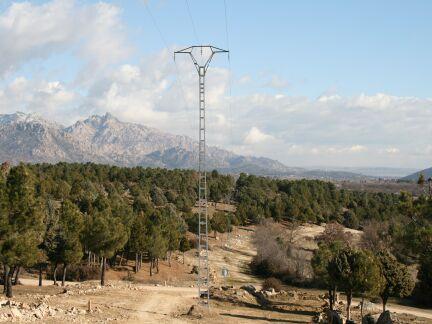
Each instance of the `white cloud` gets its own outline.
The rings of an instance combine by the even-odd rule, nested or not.
[[[388,147],[390,148],[386,148],[385,151],[386,153],[391,154],[399,154],[400,152],[401,151],[397,148],[393,147]]]
[[[23,77],[18,77],[0,91],[0,113],[12,113],[16,111],[28,112],[29,113],[35,112],[52,119],[59,121],[63,121],[70,117],[74,106],[79,98],[78,94],[73,91],[67,89],[64,84],[58,81],[41,81],[29,80]]]
[[[141,62],[135,64],[123,62],[131,51],[126,35],[120,9],[116,6],[102,2],[92,4],[70,0],[54,0],[43,4],[13,3],[0,16],[0,75],[14,74],[2,80],[4,84],[0,89],[0,113],[17,111],[34,112],[67,124],[81,117],[96,113],[110,112],[124,120],[138,122],[170,132],[197,137],[197,76],[188,57],[177,60],[180,78],[172,61],[173,48],[143,56]],[[330,91],[315,100],[305,97],[276,94],[251,93],[228,97],[229,71],[212,65],[206,80],[208,144],[234,149],[238,152],[276,158],[290,165],[378,165],[416,167],[430,165],[432,128],[432,100],[412,97],[400,97],[383,93],[345,97]],[[56,78],[22,76],[19,69],[25,64],[42,61],[58,53],[72,53],[82,65],[80,72],[72,82],[63,82]],[[290,83],[274,74],[265,85],[283,93]],[[237,79],[232,76],[240,86],[252,83],[252,76],[246,75]]]
[[[354,145],[349,148],[350,153],[351,152],[357,153],[366,152],[367,150],[367,148],[365,146],[361,145]]]
[[[249,145],[254,144],[262,143],[263,142],[273,139],[273,136],[270,135],[263,132],[258,128],[254,126],[247,132],[247,133],[244,139],[244,143]]]
[[[0,75],[17,70],[26,62],[36,59],[44,59],[53,54],[67,51],[71,51],[88,62],[87,69],[92,66],[92,72],[109,64],[125,58],[130,52],[130,48],[125,40],[125,35],[121,21],[119,8],[111,4],[103,3],[81,5],[72,0],[54,0],[40,5],[27,2],[14,3],[8,7],[4,13],[0,15],[0,47],[2,51],[0,58]]]

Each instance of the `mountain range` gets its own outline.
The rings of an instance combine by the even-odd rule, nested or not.
[[[62,161],[69,162],[90,162],[123,166],[134,166],[193,169],[198,166],[197,141],[187,136],[170,134],[141,124],[120,121],[115,117],[107,112],[104,116],[94,115],[84,120],[80,120],[72,125],[67,127],[45,119],[35,114],[17,113],[0,115],[0,161],[40,163],[41,162],[54,163]],[[244,156],[216,147],[210,146],[206,148],[207,170],[216,169],[224,173],[235,173],[245,172],[251,174],[281,177],[341,179],[357,180],[374,177],[361,172],[348,172],[348,170],[335,170],[309,169],[289,167],[275,160],[263,157]]]
[[[402,178],[402,180],[411,181],[417,181],[421,173],[422,174],[423,174],[426,180],[427,179],[432,178],[432,167],[414,173]]]
[[[168,134],[153,128],[134,123],[123,122],[108,113],[102,116],[95,115],[67,127],[44,119],[37,115],[18,112],[19,113],[0,115],[0,161],[8,160],[13,163],[24,162],[40,162],[55,163],[60,161],[71,162],[91,162],[124,166],[145,166],[171,168],[194,168],[198,165],[197,142],[186,136]],[[207,169],[217,169],[223,172],[245,172],[264,175],[298,174],[303,169],[297,168],[290,168],[277,161],[268,158],[243,156],[215,147],[207,147]]]

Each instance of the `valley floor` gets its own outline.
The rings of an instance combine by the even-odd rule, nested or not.
[[[295,323],[311,323],[313,319],[321,310],[324,303],[323,292],[319,290],[285,287],[285,293],[268,297],[266,306],[254,295],[238,288],[243,285],[252,284],[259,289],[261,280],[250,273],[249,264],[256,253],[252,244],[253,227],[237,228],[228,238],[225,234],[211,240],[210,260],[215,287],[224,286],[225,281],[220,275],[222,267],[226,267],[230,273],[226,283],[235,287],[227,290],[213,289],[210,311],[197,307],[198,299],[193,275],[190,273],[195,261],[195,250],[186,253],[184,263],[182,254],[174,255],[171,268],[166,262],[161,262],[160,273],[150,277],[146,263],[138,274],[131,274],[126,267],[108,271],[108,284],[101,288],[96,280],[80,283],[67,283],[66,287],[55,286],[46,280],[43,287],[37,287],[36,279],[28,278],[22,280],[23,285],[14,286],[15,297],[9,301],[5,299],[0,300],[0,319],[9,322],[78,323],[187,323],[205,322],[210,323],[267,323],[272,322]],[[432,323],[432,310],[421,309],[394,304],[390,304],[388,310],[398,313],[398,319],[403,323]],[[322,229],[316,226],[303,226],[298,235],[300,241],[311,242],[307,237],[320,233]],[[354,314],[358,314],[358,309],[354,308]],[[359,300],[355,300],[353,306],[357,305]]]

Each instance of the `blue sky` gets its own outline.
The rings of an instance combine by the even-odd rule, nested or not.
[[[293,166],[384,166],[422,168],[431,165],[432,105],[430,86],[432,80],[430,31],[432,26],[432,1],[260,1],[226,0],[231,71],[226,56],[216,57],[208,74],[209,143],[240,153],[271,157]],[[66,125],[91,114],[100,114],[109,111],[121,119],[150,125],[177,134],[196,135],[196,74],[187,58],[177,59],[177,69],[172,60],[172,51],[198,42],[227,48],[224,0],[147,0],[111,1],[52,0],[48,1],[0,1],[0,75],[0,113],[10,113],[17,110],[37,113]],[[149,15],[149,11],[154,17],[157,28]],[[191,22],[196,26],[196,36]]]
[[[247,74],[256,78],[276,74],[285,79],[289,85],[287,91],[294,95],[305,95],[313,98],[329,92],[336,92],[342,95],[371,94],[382,92],[400,96],[429,97],[432,75],[430,31],[432,27],[432,1],[262,1],[226,0],[227,6],[230,48],[233,73],[240,75]],[[130,63],[138,62],[143,53],[152,53],[165,47],[148,14],[143,0],[109,1],[121,8],[129,40],[134,46],[135,54],[126,60]],[[181,46],[197,43],[185,0],[151,0],[147,3],[167,43]],[[224,0],[211,1],[189,0],[189,6],[200,42],[227,48],[225,29]],[[61,79],[71,81],[80,64],[70,56],[63,53],[52,57],[46,64],[50,68],[63,68]],[[30,61],[26,69],[31,73],[41,70]],[[12,1],[3,1],[2,8],[6,8]],[[216,64],[226,66],[225,60],[219,59]],[[80,1],[80,3],[96,3],[99,1]],[[31,1],[36,4],[46,1]],[[259,89],[266,92],[272,89]]]
[[[250,74],[258,78],[263,74],[278,74],[291,84],[290,93],[315,97],[327,91],[336,91],[343,95],[354,95],[361,92],[369,94],[384,92],[402,96],[429,97],[432,80],[430,32],[432,28],[432,1],[263,1],[227,0],[229,36],[233,72],[237,74]],[[197,43],[184,0],[171,1],[149,1],[148,4],[168,44],[184,45]],[[209,1],[189,0],[189,5],[199,39],[203,43],[226,47],[224,5],[223,0]],[[164,47],[141,1],[126,1],[127,5],[123,6],[125,19],[134,42],[141,52],[155,51]]]

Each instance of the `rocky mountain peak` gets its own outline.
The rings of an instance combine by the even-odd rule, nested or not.
[[[64,127],[44,119],[38,115],[18,112],[10,115],[0,115],[0,157],[0,161],[5,160],[32,162],[46,162],[53,163],[61,161],[74,162],[89,162],[102,163],[123,166],[142,166],[174,168],[196,168],[198,163],[197,158],[197,145],[196,141],[186,136],[169,134],[140,124],[123,122],[109,113],[102,115],[93,115],[68,127]],[[274,175],[289,172],[291,169],[276,161],[264,158],[244,157],[225,150],[213,147],[209,147],[207,151],[207,164],[209,169],[215,168],[225,172],[244,172]]]

